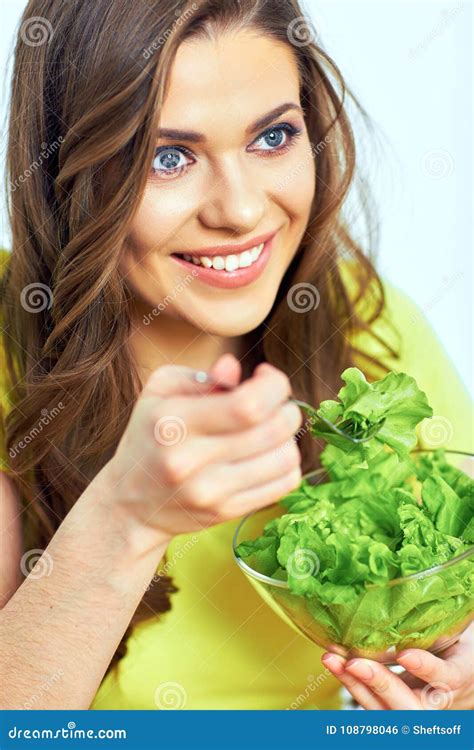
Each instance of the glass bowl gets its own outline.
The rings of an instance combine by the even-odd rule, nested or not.
[[[349,658],[359,656],[394,665],[398,653],[407,648],[419,648],[438,653],[456,641],[473,618],[474,598],[466,595],[463,586],[454,597],[453,592],[461,575],[469,575],[474,557],[474,547],[444,563],[405,577],[391,580],[384,585],[367,585],[346,615],[341,608],[336,617],[331,612],[342,605],[323,605],[318,598],[298,596],[291,592],[286,581],[271,578],[253,569],[238,556],[235,551],[239,543],[259,536],[268,521],[286,512],[282,506],[277,503],[244,516],[236,529],[233,541],[234,558],[242,571],[268,605],[295,630],[325,649]],[[445,451],[446,459],[471,477],[474,477],[474,455],[455,451]],[[323,473],[319,470],[305,475],[304,479]],[[446,608],[441,608],[438,603],[446,597]],[[429,454],[433,451],[414,451]],[[340,631],[344,622],[344,632]]]

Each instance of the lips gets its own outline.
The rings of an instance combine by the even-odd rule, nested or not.
[[[275,235],[276,230],[260,235],[244,243],[238,244],[227,244],[201,248],[190,250],[186,250],[186,254],[193,256],[205,257],[222,256],[233,254],[239,254],[246,250],[250,250],[250,249],[268,241]],[[175,253],[183,256],[184,251],[181,253]]]
[[[265,240],[258,237],[242,245],[231,245],[209,248],[180,255],[174,254],[170,256],[172,260],[187,268],[192,275],[198,280],[216,287],[231,289],[245,286],[251,283],[261,275],[269,259],[272,242],[276,232],[263,236]],[[236,257],[239,261],[240,266],[236,268]],[[263,247],[259,248],[263,242]]]

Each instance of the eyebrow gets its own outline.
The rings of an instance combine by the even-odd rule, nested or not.
[[[281,115],[292,109],[296,110],[303,114],[303,109],[298,104],[291,102],[287,102],[275,108],[266,114],[262,116],[249,126],[246,130],[246,135],[250,135],[270,124]],[[176,129],[162,128],[157,129],[157,138],[165,138],[175,140],[183,140],[196,143],[205,142],[206,138],[204,134],[194,131],[188,131]]]

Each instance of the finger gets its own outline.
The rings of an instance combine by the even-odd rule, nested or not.
[[[348,661],[346,665],[346,671],[369,687],[379,699],[384,701],[390,709],[399,710],[421,709],[422,705],[417,697],[409,687],[386,667],[372,660],[358,658],[353,660]]]
[[[208,484],[209,493],[216,493],[223,498],[230,498],[243,491],[266,484],[281,477],[298,468],[301,462],[301,455],[294,441],[289,447],[279,447],[245,460],[232,463],[214,464],[204,468],[200,475],[200,480]]]
[[[409,672],[405,670],[398,675],[401,680],[411,689],[413,690],[417,688],[421,688],[425,687],[426,683],[420,679],[416,677]]]
[[[228,469],[235,465],[241,472],[247,470],[242,464],[243,459],[254,458],[275,449],[275,459],[280,466],[284,466],[290,452],[294,450],[296,443],[294,436],[302,422],[302,416],[298,407],[290,402],[286,402],[274,412],[272,416],[262,424],[235,434],[212,436],[214,435],[189,435],[182,429],[182,439],[177,442],[175,434],[170,435],[173,439],[166,456],[160,466],[160,480],[165,483],[181,484],[198,471],[214,464],[226,464],[225,482],[229,478]],[[160,436],[159,429],[155,434],[163,445],[165,442],[165,433]],[[176,434],[180,426],[176,420]],[[253,484],[262,484],[260,480]]]
[[[215,436],[191,436],[175,449],[176,462],[185,467],[182,476],[187,476],[209,463],[216,463],[223,462],[227,463],[238,462],[277,448],[282,456],[290,449],[295,435],[302,423],[302,417],[300,409],[292,402],[287,402],[275,410],[271,416],[263,423],[243,431]]]
[[[245,491],[236,493],[228,502],[223,505],[222,509],[227,518],[235,518],[271,504],[275,502],[294,489],[301,483],[301,468],[296,468],[284,476],[265,484],[261,485]]]
[[[400,653],[397,660],[408,672],[427,683],[433,684],[437,683],[440,688],[443,684],[446,690],[456,690],[473,679],[472,655],[467,650],[465,654],[463,647],[460,643],[458,651],[446,659],[442,659],[427,651],[419,649],[408,649]]]
[[[339,680],[349,691],[357,703],[369,710],[386,710],[387,706],[365,685],[359,680],[345,671],[345,660],[338,655],[325,653],[322,657],[322,662]]]
[[[278,457],[284,461],[286,452],[293,450],[294,438],[302,424],[303,418],[300,409],[294,404],[289,401],[276,408],[265,422],[242,432],[230,435],[223,435],[220,439],[220,456],[231,456],[232,461],[239,461],[273,449],[279,449]]]
[[[234,387],[239,384],[241,378],[242,370],[240,362],[232,353],[226,353],[219,358],[209,370],[209,375],[216,380],[225,384],[225,385]]]
[[[187,433],[194,432],[201,434],[217,434],[241,431],[261,423],[270,416],[275,409],[286,401],[291,391],[290,383],[286,375],[269,365],[263,364],[256,368],[254,375],[231,391],[212,394],[203,393],[199,398],[191,398],[187,395],[177,395],[163,402],[161,409],[163,418],[170,420],[174,418],[186,426]]]

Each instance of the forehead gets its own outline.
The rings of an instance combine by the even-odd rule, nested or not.
[[[254,31],[220,34],[215,40],[203,39],[188,39],[180,45],[172,67],[167,94],[161,114],[159,125],[164,128],[176,128],[219,133],[221,123],[237,123],[244,126],[285,101],[299,102],[299,75],[296,60],[290,44],[286,44]]]

